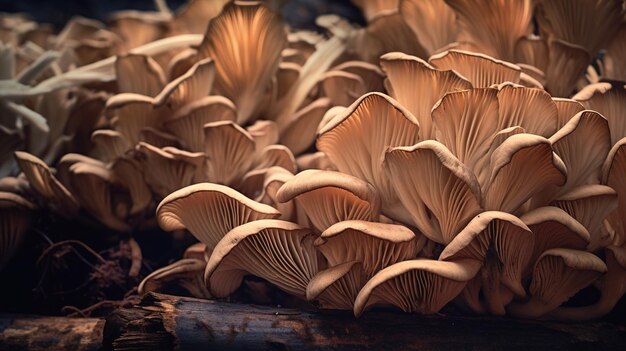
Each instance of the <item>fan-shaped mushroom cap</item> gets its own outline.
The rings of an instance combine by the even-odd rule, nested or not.
[[[472,84],[451,70],[440,70],[436,69],[422,59],[402,53],[395,52],[383,55],[380,59],[381,66],[387,75],[388,89],[390,95],[409,110],[416,118],[419,123],[422,140],[432,138],[432,123],[431,110],[437,101],[448,92],[472,88]]]
[[[371,222],[359,220],[347,220],[335,224],[326,229],[315,242],[317,248],[326,258],[330,267],[353,261],[363,262],[363,270],[368,279],[380,270],[397,262],[409,259],[415,258],[423,246],[425,241],[420,239],[408,228],[400,225]]]
[[[603,224],[608,215],[616,209],[618,205],[617,193],[612,188],[602,185],[594,184],[581,186],[574,189],[555,200],[550,204],[562,209],[583,225],[590,232],[590,243],[588,247],[588,251],[593,251],[602,246],[609,245],[613,238],[613,233],[608,232]]]
[[[166,29],[167,24],[171,19],[170,13],[158,12],[154,12],[131,10],[117,11],[108,17],[107,21],[112,32],[118,35],[123,41],[122,45],[122,50],[127,51],[162,38]]]
[[[27,200],[16,194],[0,191],[0,271],[9,260],[21,242],[24,235],[30,226],[30,211],[36,207]]]
[[[131,149],[131,145],[125,137],[121,133],[114,130],[108,130],[97,130],[92,133],[91,140],[94,144],[97,153],[103,161],[108,163],[113,161],[124,154]]]
[[[164,127],[178,137],[183,145],[191,151],[204,151],[204,139],[203,126],[208,123],[220,121],[234,121],[236,117],[236,108],[233,102],[222,96],[207,96],[197,100],[193,101],[182,107],[169,119],[164,123]]]
[[[385,154],[383,168],[394,186],[400,200],[410,214],[415,224],[426,237],[439,243],[447,244],[470,219],[482,210],[480,186],[473,173],[450,152],[445,146],[434,140],[427,140],[410,147],[397,147],[392,149]]]
[[[602,76],[607,79],[615,80],[626,81],[626,63],[625,65],[622,58],[626,55],[626,23],[622,22],[619,30],[616,36],[613,37],[606,49],[603,59],[603,64],[601,68]]]
[[[325,96],[326,96],[330,99],[332,104],[336,106],[348,106],[354,102],[358,98],[362,95],[367,92],[365,83],[361,77],[352,73],[341,71],[328,71],[322,78],[321,86]]]
[[[530,318],[537,318],[553,310],[566,301],[577,292],[604,274],[608,270],[603,261],[593,254],[588,252],[568,249],[559,248],[546,251],[540,256],[534,267],[530,289],[531,299],[527,302],[520,304],[512,304],[506,310],[514,316]]]
[[[612,147],[602,169],[602,183],[612,187],[618,194],[618,209],[609,215],[608,219],[615,232],[614,244],[618,246],[623,246],[626,241],[626,216],[623,215],[626,213],[626,177],[624,176],[626,173],[626,138],[623,138]]]
[[[166,197],[159,205],[156,212],[159,225],[164,231],[171,231],[183,229],[188,229],[197,239],[206,244],[212,250],[220,239],[233,228],[250,221],[254,221],[260,219],[277,218],[280,214],[277,210],[269,206],[259,203],[248,198],[231,188],[221,185],[209,183],[199,183],[177,190]]]
[[[265,279],[287,293],[303,298],[305,297],[307,284],[317,272],[319,266],[317,253],[313,245],[314,237],[310,230],[301,227],[293,223],[277,220],[258,220],[236,227],[225,235],[215,247],[206,267],[205,276],[205,281],[213,296],[218,297],[228,296],[240,286],[244,275],[251,274]]]
[[[577,114],[562,128],[549,139],[555,152],[563,161],[567,169],[567,180],[564,186],[559,190],[559,195],[563,194],[577,186],[596,183],[600,180],[602,164],[611,147],[609,126],[607,120],[597,112],[586,110]]]
[[[309,225],[308,221],[301,221],[297,219],[295,201],[280,202],[277,198],[278,190],[289,180],[294,177],[293,173],[281,167],[269,167],[264,175],[263,186],[262,192],[255,200],[273,207],[280,211],[281,215],[278,219],[289,221],[295,221],[303,226],[307,226]],[[297,213],[303,212],[302,213],[303,218],[305,215],[302,210]]]
[[[587,50],[580,46],[569,42],[557,39],[553,39],[548,41],[549,49],[549,64],[546,70],[546,87],[552,96],[567,97],[573,93],[573,88],[582,75],[592,58]]]
[[[246,129],[254,141],[255,145],[255,153],[260,154],[264,148],[270,145],[277,144],[279,139],[279,130],[278,126],[274,121],[262,120],[258,120]]]
[[[242,175],[251,168],[254,159],[255,143],[253,137],[243,128],[231,121],[222,121],[205,124],[204,128],[204,147],[207,157],[207,171],[208,179],[213,182],[229,185],[239,180]]]
[[[458,27],[454,11],[448,6],[444,0],[402,0],[399,5],[399,9],[403,19],[416,36],[419,42],[430,56],[442,48],[456,40],[458,32]]]
[[[561,128],[568,122],[577,114],[586,109],[581,103],[577,101],[572,99],[564,98],[553,97],[552,99],[557,107],[558,113],[559,129]]]
[[[384,213],[392,217],[408,217],[402,208],[398,208],[397,198],[390,181],[383,174],[381,166],[384,151],[390,147],[398,146],[413,145],[419,140],[418,132],[419,127],[414,117],[394,100],[386,95],[379,93],[369,93],[360,98],[344,111],[336,116],[318,132],[317,148],[326,154],[341,172],[355,176],[372,184],[379,192],[382,199],[382,208]]]
[[[113,182],[121,185],[128,190],[130,196],[132,201],[132,206],[130,210],[130,214],[137,214],[146,209],[152,200],[152,193],[145,180],[144,176],[144,172],[141,168],[140,164],[135,160],[130,158],[117,158],[110,167],[113,174]]]
[[[325,113],[330,106],[330,99],[326,98],[319,98],[297,112],[288,123],[281,134],[280,140],[282,144],[290,148],[294,155],[300,155],[312,146],[315,140],[317,129]]]
[[[526,213],[519,219],[525,223],[534,234],[534,253],[529,262],[534,263],[541,254],[549,249],[558,248],[567,248],[579,250],[584,250],[590,242],[590,235],[586,228],[563,210],[559,208],[551,206],[547,206],[538,208]]]
[[[299,173],[284,184],[276,194],[278,201],[287,202],[296,199],[297,207],[302,207],[316,230],[320,232],[338,222],[353,219],[368,220],[372,221],[378,218],[380,209],[380,198],[376,190],[368,183],[360,179],[340,172],[316,170],[307,170]]]
[[[155,97],[165,85],[165,76],[160,66],[150,56],[135,54],[129,54],[122,56],[118,56],[115,62],[115,68],[119,92],[124,93],[134,93],[152,97]]]
[[[446,2],[456,13],[462,32],[460,36],[474,45],[484,52],[499,58],[511,61],[515,59],[515,44],[518,39],[530,33],[534,6],[532,0],[509,0],[494,2],[487,0],[468,2],[460,0],[446,0]]]
[[[285,95],[297,81],[300,75],[302,68],[301,64],[293,62],[285,62],[283,61],[279,63],[279,67],[276,73],[276,81],[273,83],[275,91],[276,99],[279,99]],[[287,51],[288,54],[290,49],[286,49],[280,55],[282,55]],[[296,50],[299,54],[301,52]]]
[[[455,262],[438,261],[422,259],[399,262],[382,270],[369,280],[361,290],[355,300],[354,311],[355,316],[359,316],[372,305],[381,303],[394,305],[407,312],[426,314],[436,313],[446,304],[459,294],[468,281],[476,274],[480,265],[475,261],[470,260]]]
[[[173,282],[190,292],[194,297],[203,298],[210,298],[211,296],[206,287],[203,278],[206,261],[189,258],[184,258],[169,265],[161,268],[154,271],[141,281],[137,289],[139,294],[143,294],[155,291],[159,291],[166,285]]]
[[[146,127],[158,127],[162,122],[160,115],[162,111],[155,111],[155,107],[153,104],[154,99],[150,97],[142,95],[130,93],[122,93],[112,97],[107,100],[105,108],[105,115],[110,116],[116,115],[114,128],[124,136],[131,145],[136,145],[139,140],[139,134],[142,129]]]
[[[277,144],[275,145],[270,145],[264,148],[259,157],[255,161],[254,167],[257,169],[266,169],[272,167],[281,167],[292,173],[297,173],[297,167],[295,159],[290,149],[283,145]]]
[[[530,229],[519,219],[511,214],[495,211],[488,211],[477,215],[445,248],[439,258],[440,260],[451,261],[470,259],[484,262],[482,277],[482,287],[488,308],[491,313],[504,314],[504,308],[501,293],[500,283],[519,296],[525,296],[525,291],[522,285],[522,274],[532,256],[534,244],[534,236]]]
[[[79,207],[77,202],[72,194],[53,174],[49,167],[40,159],[33,155],[26,152],[16,151],[15,155],[17,162],[33,190],[51,207],[62,216],[71,217],[77,213]]]
[[[516,65],[490,57],[486,55],[467,51],[456,50],[452,49],[429,57],[429,63],[438,69],[447,70],[453,70],[471,82],[474,88],[484,88],[489,87],[495,84],[500,84],[506,82],[518,83],[520,81],[521,69]]]
[[[319,272],[313,277],[307,286],[306,293],[306,298],[309,302],[315,300],[317,305],[321,308],[328,309],[338,309],[349,310],[353,309],[355,299],[361,289],[368,279],[365,274],[362,267],[362,263],[355,261],[352,261],[340,264]]]
[[[623,18],[624,12],[623,4],[619,1],[609,0],[577,1],[561,0],[539,0],[537,4],[537,19],[542,31],[547,35],[582,47],[594,58],[599,50],[604,47],[617,31]]]
[[[605,260],[608,271],[603,277],[599,279],[598,286],[601,292],[601,297],[597,302],[589,306],[577,307],[561,307],[550,313],[548,317],[566,320],[585,320],[599,318],[609,313],[619,301],[626,291],[626,247],[609,246],[605,248]]]
[[[342,71],[358,75],[363,81],[367,92],[377,91],[381,92],[384,91],[384,83],[385,73],[376,65],[368,62],[360,61],[346,61],[332,68],[331,71]]]
[[[138,157],[139,161],[142,165],[144,170],[145,181],[153,191],[163,197],[178,189],[193,183],[199,169],[202,169],[202,164],[204,160],[204,153],[191,153],[168,147],[161,149],[141,141],[137,146],[137,150],[142,156]],[[153,171],[158,169],[158,172]]]
[[[529,134],[516,134],[507,139],[491,154],[491,174],[489,180],[484,188],[485,209],[509,212],[514,212],[531,197],[548,187],[563,185],[566,180],[566,168],[562,160],[552,152],[550,141],[540,136]]]
[[[402,16],[396,8],[395,10],[382,14],[371,21],[365,29],[357,32],[354,42],[356,52],[364,61],[373,62],[377,61],[380,56],[389,52],[397,51],[421,57],[427,57],[426,50],[422,47],[409,26],[403,20]]]
[[[243,124],[249,120],[259,108],[261,100],[273,77],[277,70],[281,53],[287,43],[285,31],[279,17],[270,11],[265,5],[255,2],[246,3],[240,2],[235,2],[225,6],[221,14],[210,22],[205,37],[198,50],[201,57],[212,57],[215,61],[217,76],[217,89],[225,96],[232,100],[237,107],[237,122]]]
[[[550,95],[544,89],[530,88],[509,83],[503,83],[498,86],[498,92],[497,96],[499,109],[498,113],[499,117],[499,123],[498,128],[502,129],[513,126],[521,126],[529,133],[539,135],[547,138],[554,134],[558,129],[558,110]]]
[[[77,162],[68,167],[68,175],[70,179],[72,192],[80,204],[93,216],[102,223],[111,228],[120,231],[127,231],[131,228],[124,220],[130,210],[130,206],[121,202],[116,200],[114,196],[114,189],[111,171],[107,168],[96,163],[84,162]]]
[[[622,117],[626,109],[626,85],[623,83],[615,82],[611,83],[607,82],[602,82],[588,85],[579,92],[573,98],[581,103],[585,108],[599,112],[608,120],[611,133],[611,143],[613,145],[626,136],[626,119]]]

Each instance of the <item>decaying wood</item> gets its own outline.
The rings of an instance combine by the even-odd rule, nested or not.
[[[105,319],[86,318],[46,317],[3,315],[0,319],[0,350],[74,350],[78,351],[87,350],[99,350],[102,345],[102,337],[105,323]]]
[[[107,319],[104,340],[105,347],[117,350],[197,350],[316,350],[320,349],[347,350],[376,349],[385,350],[467,350],[478,349],[535,350],[609,349],[622,350],[626,342],[626,327],[604,323],[573,324],[490,318],[469,318],[446,316],[419,316],[400,313],[377,311],[367,313],[357,321],[349,312],[326,312],[310,313],[287,309],[226,303],[158,294],[148,294],[138,306],[119,310]]]

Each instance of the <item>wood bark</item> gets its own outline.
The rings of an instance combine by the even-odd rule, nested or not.
[[[81,351],[101,349],[105,320],[96,318],[77,318],[7,315],[0,315],[0,350],[4,351],[13,350],[72,350]]]
[[[626,326],[598,322],[573,324],[542,321],[527,321],[504,318],[492,318],[445,316],[421,316],[405,314],[395,311],[374,311],[366,313],[361,319],[355,319],[349,311],[309,312],[273,307],[266,307],[228,303],[158,294],[148,294],[138,306],[118,310],[107,319],[104,340],[105,348],[116,350],[279,350],[319,350],[323,349],[344,350],[502,350],[563,350],[582,349],[623,350],[626,343]]]

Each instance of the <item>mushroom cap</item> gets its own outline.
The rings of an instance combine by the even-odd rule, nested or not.
[[[399,6],[400,12],[404,20],[416,36],[418,41],[424,48],[429,55],[431,55],[441,48],[456,41],[457,35],[459,30],[455,14],[445,1],[401,0]]]
[[[567,248],[579,250],[584,250],[590,242],[590,235],[587,229],[581,223],[577,221],[566,212],[559,208],[551,206],[537,208],[522,215],[520,219],[534,233],[534,252],[533,257],[529,262],[534,263],[541,254],[549,249],[558,248]]]
[[[433,67],[425,61],[417,57],[398,52],[391,52],[380,57],[380,65],[387,75],[387,89],[392,97],[409,110],[419,122],[420,132],[422,139],[434,138],[432,122],[431,111],[436,102],[448,92],[472,88],[471,83],[451,70],[439,70]],[[419,86],[415,84],[416,80],[420,82]]]
[[[63,216],[67,217],[71,217],[77,213],[79,206],[76,200],[72,194],[54,175],[45,162],[33,155],[26,152],[16,151],[15,155],[17,162],[33,190],[57,212]]]
[[[354,313],[358,318],[367,309],[375,304],[382,303],[395,305],[406,312],[415,312],[423,314],[430,314],[438,312],[441,308],[459,294],[468,281],[476,274],[479,266],[471,261],[448,262],[422,259],[399,262],[384,269],[370,279],[361,290],[356,298],[354,306]]]
[[[381,93],[370,93],[362,96],[343,112],[337,115],[318,131],[317,148],[328,156],[338,170],[369,182],[379,191],[382,201],[382,209],[385,214],[394,217],[390,212],[395,212],[393,208],[397,205],[397,197],[389,180],[384,175],[380,166],[384,151],[390,147],[412,145],[416,143],[419,139],[418,133],[419,127],[414,116],[391,98]]]
[[[204,151],[204,139],[203,126],[209,123],[219,121],[234,121],[236,117],[236,108],[233,102],[222,96],[206,96],[197,100],[191,102],[183,106],[174,113],[171,118],[164,123],[164,127],[170,131],[180,139],[184,146],[193,151]]]
[[[444,70],[454,70],[464,78],[470,81],[474,88],[485,88],[497,84],[508,82],[519,83],[522,69],[518,66],[505,61],[499,60],[484,54],[452,49],[429,57],[429,63],[436,68]]]
[[[329,98],[333,106],[348,106],[367,91],[365,83],[359,75],[342,71],[330,71],[325,73],[322,79],[321,86],[325,96]]]
[[[610,132],[607,120],[601,115],[594,111],[587,110],[579,112],[556,133],[549,139],[555,152],[563,161],[567,169],[567,182],[560,190],[559,195],[563,194],[577,186],[596,183],[600,180],[602,165],[611,147]]]
[[[293,223],[277,220],[259,220],[247,223],[235,228],[226,234],[215,247],[207,264],[205,275],[205,281],[212,295],[218,298],[228,296],[238,288],[246,274],[251,274],[265,279],[287,293],[303,298],[305,297],[307,284],[317,272],[319,266],[317,253],[313,246],[313,236],[310,230],[301,227]]]
[[[127,139],[119,131],[103,129],[94,131],[91,136],[91,140],[94,144],[97,153],[104,162],[112,162],[119,157],[123,156],[127,151],[131,149],[131,146]]]
[[[317,128],[326,112],[330,106],[330,99],[326,98],[321,98],[312,102],[305,107],[297,111],[285,127],[280,138],[281,143],[291,149],[294,155],[299,155],[303,153],[311,147],[315,140]]]
[[[198,48],[200,57],[214,57],[217,76],[216,87],[222,94],[233,101],[237,107],[237,122],[243,124],[251,119],[255,113],[261,108],[260,103],[278,68],[281,51],[287,46],[287,38],[282,22],[279,17],[267,8],[264,4],[257,2],[234,2],[225,6],[220,15],[210,22],[203,41]]]
[[[550,141],[540,136],[529,134],[516,134],[505,140],[491,155],[491,175],[484,189],[484,205],[486,209],[514,212],[532,196],[551,186],[560,186],[566,182],[566,168],[563,162],[552,150]]]
[[[610,187],[593,183],[592,185],[584,185],[574,189],[555,200],[550,204],[562,209],[583,225],[590,232],[590,243],[587,249],[593,251],[602,246],[605,246],[611,243],[614,234],[607,231],[604,225],[604,221],[618,206],[618,197],[616,192]]]
[[[257,202],[250,199],[233,189],[223,185],[208,183],[200,183],[185,187],[172,193],[162,200],[156,211],[158,224],[163,230],[168,231],[187,229],[200,241],[207,245],[211,250],[232,229],[247,222],[269,218],[277,218],[281,214],[272,207]]]
[[[425,236],[434,241],[445,244],[451,241],[458,231],[474,216],[482,211],[480,186],[472,171],[457,159],[445,146],[434,140],[427,140],[410,147],[397,147],[390,150],[385,154],[383,169],[391,180],[400,200],[410,214],[415,224]]]
[[[0,271],[10,259],[19,246],[31,224],[31,218],[30,213],[36,206],[17,194],[0,191]]]
[[[163,71],[156,61],[153,60],[150,56],[132,53],[123,55],[117,57],[115,63],[115,70],[117,78],[118,88],[119,92],[124,93],[134,93],[152,97],[156,96],[165,85],[165,76]]]
[[[312,278],[307,286],[306,293],[306,300],[311,301],[316,300],[318,306],[325,309],[335,309],[352,310],[356,297],[361,289],[368,279],[363,271],[362,263],[355,261],[349,261],[319,272]]]
[[[535,265],[530,286],[531,299],[524,304],[513,304],[507,310],[514,315],[535,318],[539,317],[553,310],[583,288],[587,286],[606,272],[607,268],[603,261],[592,253],[570,249],[559,248],[546,251],[540,256]]]
[[[207,156],[207,172],[208,180],[212,182],[228,185],[232,185],[236,182],[251,168],[255,153],[255,142],[252,136],[243,128],[231,121],[219,121],[204,125],[204,149]]]
[[[399,225],[364,221],[360,220],[347,220],[335,224],[326,229],[315,241],[315,245],[325,257],[331,267],[351,261],[357,261],[363,263],[363,269],[368,279],[381,269],[400,261],[415,258],[424,245],[409,228]]]
[[[144,278],[137,288],[138,294],[144,294],[150,292],[161,290],[166,284],[174,282],[189,291],[194,297],[203,298],[209,298],[211,297],[204,284],[203,274],[206,266],[206,261],[190,258],[184,258],[169,265],[156,270]]]
[[[626,241],[626,216],[623,215],[626,213],[626,177],[623,176],[626,174],[626,136],[616,143],[611,149],[603,166],[602,173],[602,183],[611,187],[618,193],[618,209],[609,215],[608,220],[615,231],[614,244],[621,247]]]
[[[486,211],[473,218],[463,230],[447,245],[439,256],[439,260],[450,261],[469,259],[485,262],[485,269],[489,270],[493,264],[498,266],[498,276],[488,278],[504,285],[519,296],[524,296],[525,292],[522,283],[522,274],[532,256],[534,245],[534,236],[531,230],[518,218],[508,213],[496,211]]]
[[[297,206],[302,207],[316,229],[320,232],[338,222],[352,219],[373,220],[377,219],[380,212],[380,198],[376,190],[368,183],[358,178],[335,171],[311,170],[305,170],[287,181],[278,191],[276,195],[279,202],[286,202],[296,199]]]
[[[626,109],[626,85],[622,82],[602,82],[588,85],[575,95],[573,99],[578,101],[587,109],[593,110],[598,112],[608,120],[609,126],[611,133],[611,144],[613,145],[626,136],[626,121],[623,117],[623,113]]]

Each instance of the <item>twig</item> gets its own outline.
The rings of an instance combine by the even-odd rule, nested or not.
[[[37,264],[40,264],[41,260],[51,252],[51,251],[60,246],[74,244],[78,245],[94,256],[96,258],[102,263],[106,263],[106,260],[100,255],[88,246],[81,241],[77,240],[65,240],[53,244],[49,246],[46,250],[44,250],[37,260]]]

